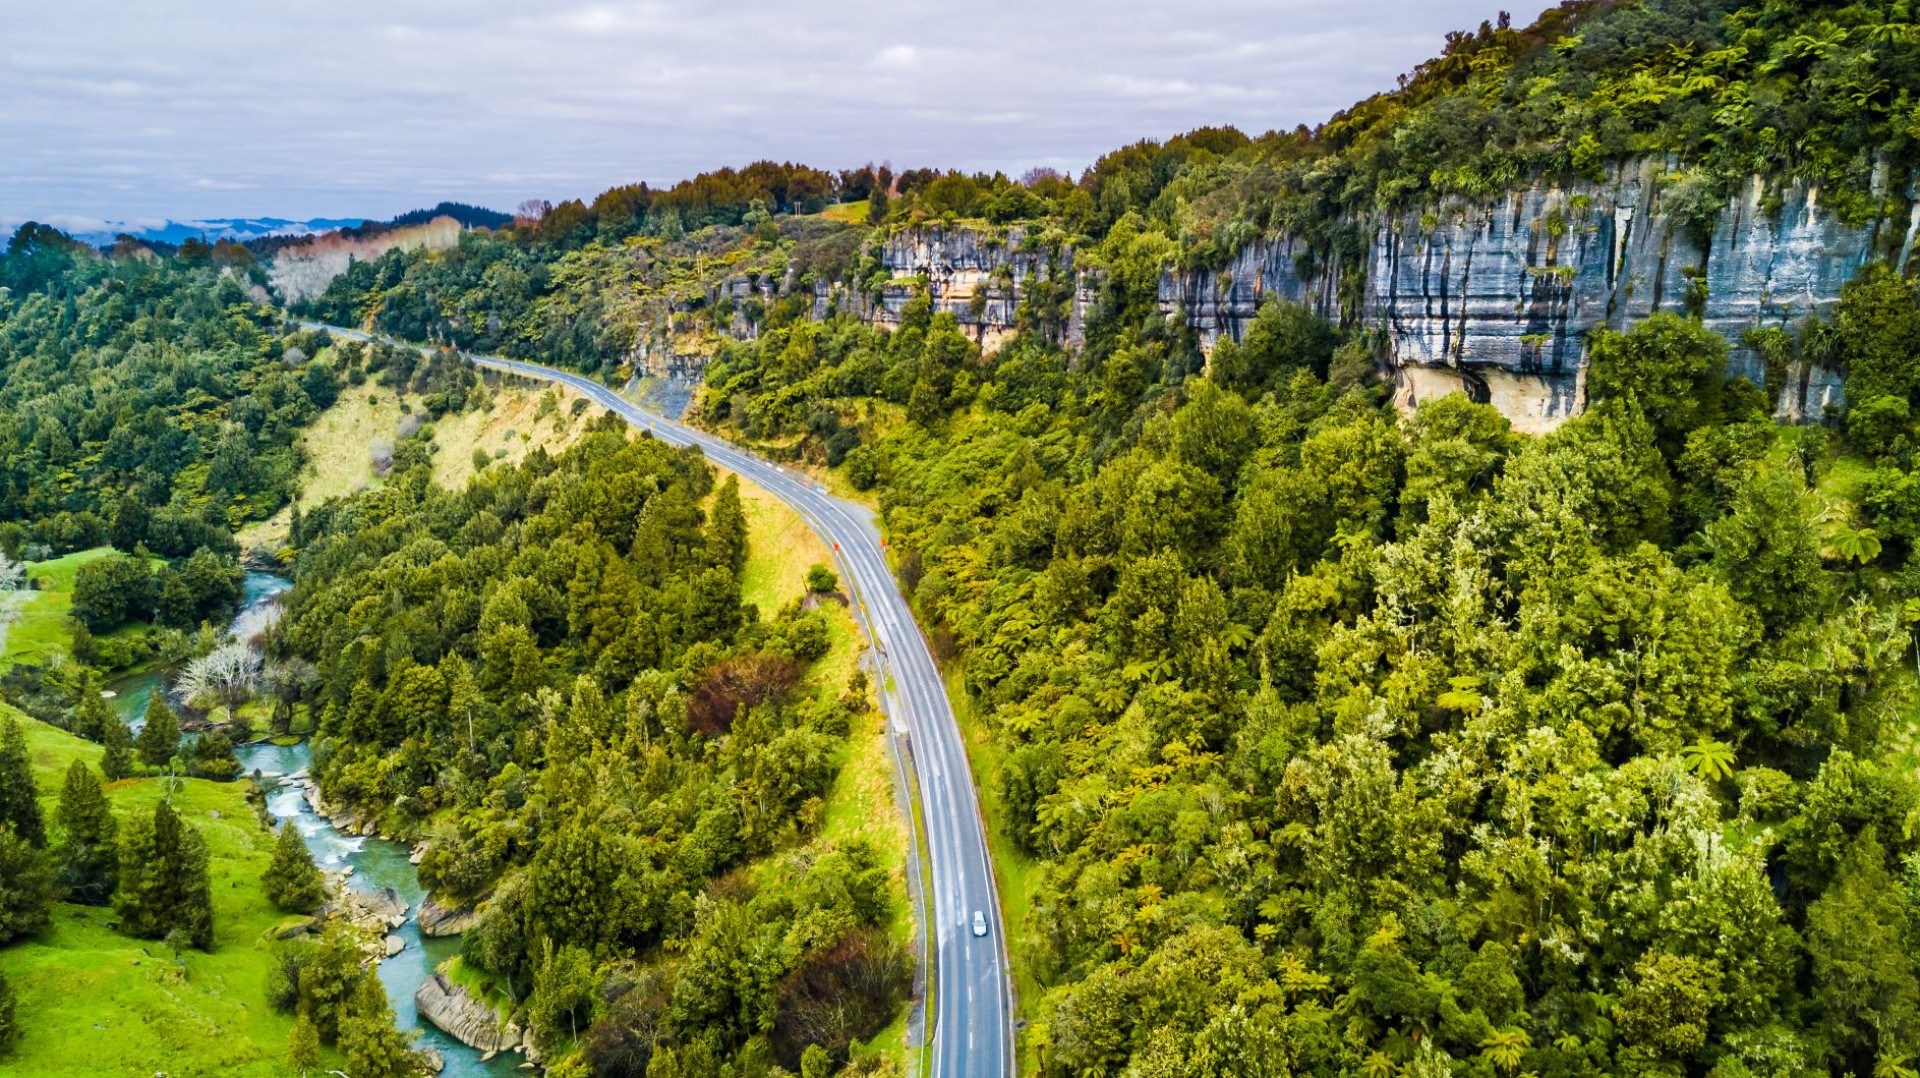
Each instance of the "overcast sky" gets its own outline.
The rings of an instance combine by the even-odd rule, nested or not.
[[[1234,123],[1251,133],[1320,121],[1437,52],[1444,34],[1495,16],[1498,0],[988,0],[937,4],[843,0],[834,4],[501,0],[62,0],[9,6],[0,55],[0,221],[272,216],[386,216],[448,198],[508,209],[525,197],[587,197],[618,182],[666,183],[714,167],[772,157],[839,169],[869,161],[1018,172],[1037,164],[1077,171],[1108,148],[1205,124]]]

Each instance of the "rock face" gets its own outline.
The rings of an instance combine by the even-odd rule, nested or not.
[[[1890,255],[1904,266],[1920,228],[1920,206],[1909,220],[1848,223],[1821,204],[1818,190],[1799,183],[1771,189],[1756,180],[1743,194],[1704,214],[1710,227],[1702,229],[1653,161],[1622,168],[1605,184],[1536,185],[1487,204],[1449,203],[1429,211],[1391,214],[1366,226],[1373,238],[1357,320],[1385,333],[1403,404],[1460,388],[1498,405],[1523,429],[1550,428],[1582,407],[1586,333],[1599,326],[1621,327],[1659,311],[1695,313],[1734,344],[1733,371],[1765,382],[1763,366],[1738,342],[1747,331],[1762,326],[1790,326],[1837,303],[1842,286],[1876,255]],[[1185,317],[1208,345],[1223,335],[1240,336],[1268,295],[1309,304],[1330,317],[1355,314],[1333,292],[1345,266],[1314,266],[1293,240],[1255,242],[1219,273],[1168,274],[1162,284],[1162,307]],[[1842,396],[1838,372],[1795,369],[1775,384],[1777,417],[1795,421],[1817,419]]]
[[[467,931],[478,920],[477,910],[456,906],[444,906],[431,897],[423,900],[416,914],[416,921],[423,936],[436,937],[457,935]]]
[[[904,309],[917,291],[918,279],[925,278],[933,312],[951,314],[964,332],[987,350],[998,346],[1018,324],[1019,307],[1039,290],[1058,297],[1054,318],[1047,328],[1054,338],[1068,344],[1081,343],[1084,315],[1092,299],[1070,246],[1049,244],[1018,226],[999,232],[933,226],[894,233],[873,254],[892,279],[872,295],[855,293],[838,284],[815,297],[813,315],[821,319],[836,311],[850,311],[878,325],[898,327]]]
[[[381,231],[369,236],[355,238],[339,233],[326,233],[288,247],[276,254],[269,268],[269,278],[285,300],[290,303],[318,294],[353,261],[370,262],[394,247],[446,250],[456,246],[463,230],[460,222],[449,216],[440,216],[422,224]]]
[[[1523,430],[1547,430],[1583,408],[1587,333],[1599,327],[1622,328],[1655,312],[1695,313],[1732,343],[1731,370],[1765,385],[1768,372],[1740,341],[1754,327],[1789,327],[1836,304],[1842,288],[1870,259],[1888,257],[1905,270],[1920,239],[1920,178],[1905,178],[1909,213],[1859,222],[1843,220],[1805,183],[1768,187],[1757,178],[1740,196],[1704,208],[1668,178],[1664,163],[1646,159],[1620,167],[1604,183],[1538,184],[1485,203],[1455,201],[1350,223],[1369,243],[1363,267],[1317,258],[1303,241],[1285,236],[1251,242],[1222,269],[1166,273],[1159,288],[1162,309],[1192,327],[1207,350],[1224,335],[1238,339],[1269,297],[1307,304],[1328,317],[1382,331],[1402,406],[1458,390],[1495,405]],[[1062,341],[1078,344],[1093,294],[1069,247],[1050,251],[1015,228],[1002,235],[932,228],[896,233],[877,254],[894,279],[875,300],[836,291],[814,302],[817,317],[841,308],[892,326],[923,276],[936,310],[951,313],[974,339],[990,349],[1012,331],[1030,283],[1052,283],[1063,298]],[[1773,373],[1776,417],[1788,421],[1818,421],[1844,394],[1838,371],[1800,368]],[[1881,194],[1897,185],[1883,174]]]
[[[1452,201],[1348,223],[1368,241],[1363,266],[1320,258],[1300,239],[1283,236],[1253,241],[1220,270],[1168,271],[1159,286],[1162,309],[1191,326],[1207,351],[1221,337],[1239,338],[1269,297],[1306,304],[1332,319],[1381,330],[1401,405],[1462,390],[1501,409],[1521,430],[1547,430],[1583,408],[1587,334],[1598,327],[1622,328],[1656,312],[1694,313],[1732,343],[1731,370],[1766,385],[1765,366],[1740,343],[1749,329],[1791,325],[1834,306],[1845,283],[1875,257],[1889,257],[1905,269],[1920,238],[1920,179],[1906,178],[1909,214],[1850,223],[1822,203],[1819,190],[1800,183],[1769,187],[1758,179],[1723,205],[1702,204],[1669,179],[1664,163],[1646,159],[1619,167],[1604,183],[1537,184],[1487,202]],[[1070,248],[1048,249],[1017,229],[1000,234],[930,228],[895,233],[876,254],[894,279],[873,298],[836,291],[815,300],[815,315],[848,309],[882,325],[896,325],[919,277],[926,279],[935,311],[951,313],[971,337],[990,349],[1015,328],[1019,306],[1035,285],[1050,284],[1062,307],[1060,340],[1078,344],[1093,294]],[[1818,420],[1843,398],[1842,380],[1835,370],[1797,368],[1773,373],[1776,417],[1788,421]],[[1882,175],[1882,195],[1895,184]]]
[[[499,1052],[511,1050],[521,1043],[522,1030],[511,1022],[503,1023],[491,1008],[469,996],[463,988],[447,979],[443,973],[435,972],[416,990],[415,1001],[421,1016],[462,1043],[483,1052]]]
[[[391,887],[372,892],[361,891],[344,886],[344,875],[335,877],[333,897],[327,905],[325,912],[369,931],[383,935],[404,924],[408,906]]]

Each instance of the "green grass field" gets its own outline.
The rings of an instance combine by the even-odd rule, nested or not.
[[[869,200],[863,199],[858,201],[832,204],[821,211],[820,216],[826,219],[846,224],[862,225],[866,223],[870,205]]]
[[[71,595],[75,577],[80,566],[110,553],[110,547],[99,547],[32,564],[28,568],[28,576],[35,589],[18,598],[19,617],[7,633],[5,653],[0,659],[0,665],[9,667],[19,662],[47,663],[55,656],[66,656],[73,640],[67,619],[72,607]]]
[[[16,597],[19,615],[6,634],[4,651],[0,653],[0,670],[22,662],[44,664],[56,658],[70,656],[72,643],[71,614],[74,581],[80,566],[113,553],[113,547],[101,546],[30,564],[26,572],[34,588]],[[122,639],[148,631],[144,624],[129,624],[98,636],[102,640]]]
[[[161,1070],[170,1076],[282,1076],[289,1073],[283,1057],[292,1019],[273,1013],[265,1002],[265,985],[273,957],[265,935],[285,918],[266,899],[257,882],[271,855],[272,839],[245,800],[246,784],[188,780],[174,799],[175,808],[208,840],[216,944],[212,954],[189,951],[179,964],[165,945],[117,935],[108,909],[61,904],[55,907],[52,926],[38,936],[0,949],[0,968],[16,990],[22,1039],[11,1055],[0,1060],[0,1076],[150,1076]],[[24,726],[49,826],[58,786],[75,758],[97,766],[100,748],[0,706],[0,716],[15,717]],[[148,811],[163,794],[161,779],[130,779],[108,785],[108,794],[122,822]]]

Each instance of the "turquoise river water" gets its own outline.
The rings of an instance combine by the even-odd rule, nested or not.
[[[407,846],[378,838],[347,835],[313,812],[296,783],[286,781],[288,776],[305,774],[310,764],[310,747],[305,741],[285,747],[262,741],[235,749],[247,773],[260,772],[267,790],[268,806],[277,824],[291,817],[320,867],[334,871],[351,865],[350,886],[369,892],[390,886],[408,906],[407,922],[395,932],[405,943],[403,951],[380,962],[379,974],[395,1010],[398,1027],[417,1032],[417,1046],[436,1048],[444,1057],[446,1078],[492,1078],[515,1073],[522,1057],[509,1052],[483,1064],[479,1053],[419,1020],[413,994],[438,964],[459,952],[459,938],[424,938],[413,916],[425,895]],[[242,631],[291,585],[283,576],[252,571],[246,576],[243,608],[234,625]],[[152,694],[158,688],[162,674],[151,671],[112,683],[116,709],[136,729]]]

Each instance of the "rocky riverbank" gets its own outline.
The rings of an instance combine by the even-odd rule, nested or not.
[[[459,935],[471,928],[478,918],[477,910],[458,906],[446,906],[429,897],[421,903],[416,913],[416,920],[423,936],[438,937]]]
[[[523,1032],[518,1025],[501,1019],[493,1008],[474,998],[461,986],[437,971],[416,990],[415,1001],[420,1016],[464,1044],[486,1053],[506,1052],[522,1047]]]
[[[419,892],[413,871],[425,849],[417,844],[410,855],[380,858],[371,876],[339,856],[322,865],[327,884],[327,902],[316,917],[284,928],[287,937],[313,932],[329,920],[352,925],[369,962],[378,962],[403,1027],[416,1024],[431,1031],[422,1059],[435,1072],[451,1076],[498,1075],[514,1072],[517,1061],[507,1054],[520,1051],[531,1062],[539,1058],[525,1043],[525,1032],[434,969],[434,963],[445,960],[444,946],[434,949],[440,938],[455,936],[470,928],[478,914],[471,908],[434,902]],[[260,774],[282,792],[277,815],[296,814],[323,822],[339,849],[361,851],[371,842],[390,842],[371,815],[332,804],[323,797],[300,758],[295,765]]]

